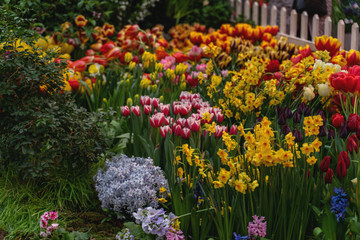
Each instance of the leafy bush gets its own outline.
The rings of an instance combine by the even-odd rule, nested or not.
[[[0,76],[0,119],[0,163],[2,167],[11,167],[18,170],[24,178],[35,178],[50,179],[56,175],[64,178],[77,175],[88,171],[90,163],[95,161],[98,153],[102,152],[103,143],[94,120],[85,109],[77,107],[70,96],[62,92],[62,87],[64,83],[62,72],[65,66],[61,63],[54,62],[55,53],[45,53],[33,47],[34,39],[39,37],[33,32],[25,28],[28,22],[18,17],[13,13],[0,9],[0,32]]]
[[[95,187],[99,194],[98,195],[104,209],[109,209],[119,213],[124,213],[131,214],[141,208],[148,206],[154,207],[158,207],[158,194],[161,187],[168,189],[168,183],[159,167],[154,166],[153,160],[149,158],[129,157],[122,155],[119,157],[113,157],[112,161],[108,160],[106,162],[104,170],[99,170],[95,177]]]

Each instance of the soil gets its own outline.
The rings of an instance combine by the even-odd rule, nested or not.
[[[3,240],[7,234],[7,232],[6,232],[0,228],[0,240]]]
[[[67,217],[70,221],[66,228],[69,232],[74,231],[86,232],[90,231],[91,236],[91,240],[111,240],[115,239],[116,234],[122,229],[123,223],[122,221],[116,219],[110,218],[103,212],[83,212],[81,213],[71,212],[66,213]]]

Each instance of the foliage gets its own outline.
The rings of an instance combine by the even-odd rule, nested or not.
[[[5,0],[1,7],[7,10],[13,10],[20,14],[25,18],[32,18],[36,19],[32,27],[37,27],[40,29],[43,27],[50,31],[57,29],[63,22],[64,19],[74,19],[77,15],[81,14],[88,18],[90,23],[94,26],[96,21],[101,24],[111,21],[113,24],[122,26],[123,25],[140,21],[149,14],[148,8],[149,8],[155,4],[156,0],[143,0],[139,1],[131,0],[130,1],[124,0],[96,1],[98,0],[82,0],[80,1],[74,0],[46,1],[34,0]]]
[[[196,22],[206,25],[207,27],[218,28],[224,23],[226,23],[229,21],[231,13],[231,8],[230,3],[231,2],[227,1],[209,0],[206,5],[201,2],[196,2],[191,14],[186,15],[182,21],[190,24]]]
[[[82,108],[77,107],[69,95],[63,93],[62,88],[64,81],[62,73],[65,65],[54,62],[53,59],[56,53],[44,53],[33,47],[33,39],[38,36],[34,33],[21,27],[25,22],[11,13],[1,10],[1,34],[0,38],[2,45],[0,52],[0,73],[2,77],[0,83],[0,113],[2,120],[0,124],[0,138],[2,143],[0,147],[1,159],[1,165],[5,168],[10,167],[18,170],[25,179],[50,179],[56,175],[65,179],[70,176],[75,176],[84,172],[88,172],[90,163],[96,161],[97,154],[101,152],[104,145],[93,118]]]

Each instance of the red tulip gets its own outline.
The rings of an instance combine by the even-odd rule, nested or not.
[[[191,135],[191,133],[190,129],[185,127],[185,128],[182,129],[182,131],[181,135],[183,139],[189,139]]]
[[[329,184],[332,183],[332,179],[334,174],[333,171],[333,169],[329,168],[326,173],[325,178],[325,183]]]
[[[163,138],[164,138],[168,135],[166,134],[170,134],[171,136],[172,132],[172,131],[170,127],[166,125],[167,126],[161,126],[160,129],[160,133]]]
[[[158,113],[154,114],[154,115],[150,117],[150,122],[151,126],[156,128],[159,127],[164,123],[165,119],[165,115],[162,113]]]
[[[354,150],[357,154],[358,152],[358,140],[356,135],[354,134],[353,134],[347,139],[346,148],[349,153],[353,153]]]
[[[232,127],[230,129],[230,135],[237,135],[237,130],[238,132],[237,125],[232,125]]]
[[[122,49],[118,47],[114,47],[105,54],[103,55],[105,56],[107,61],[109,61],[120,57],[122,53],[121,50]]]
[[[186,119],[182,118],[178,118],[180,119],[177,119],[176,123],[182,127],[185,127],[186,125]]]
[[[170,104],[163,105],[165,104],[160,103],[159,108],[162,113],[166,116],[168,116],[170,112]]]
[[[144,108],[144,114],[147,115],[151,114],[152,112],[152,106],[150,105],[145,105]]]
[[[220,138],[222,135],[224,131],[227,132],[227,128],[226,126],[222,126],[216,125],[215,127],[215,131],[214,135],[216,138]]]
[[[140,116],[141,114],[141,110],[139,106],[133,106],[132,105],[131,110],[136,116]]]
[[[338,129],[339,128],[341,127],[344,121],[344,119],[343,115],[342,115],[338,113],[337,113],[333,115],[332,118],[332,123],[334,127]]]
[[[158,98],[151,98],[150,101],[151,105],[155,108],[158,108],[159,106],[160,99]]]
[[[345,151],[341,151],[338,158],[338,161],[343,161],[345,164],[346,168],[349,168],[350,164],[350,159],[347,152]]]
[[[359,123],[360,123],[360,116],[356,115],[358,114],[351,113],[348,118],[347,122],[347,126],[350,131],[353,132],[357,131]]]
[[[345,162],[341,159],[339,157],[339,159],[336,169],[338,177],[341,178],[345,177],[347,174],[347,170]]]
[[[116,44],[113,42],[111,41],[107,43],[103,45],[102,45],[99,51],[103,54],[105,54],[109,52],[109,51],[115,47],[116,47]]]
[[[218,123],[222,123],[224,118],[224,115],[220,112],[215,112],[215,116]]]
[[[325,156],[321,162],[319,166],[319,169],[323,172],[327,172],[329,168],[331,161],[331,157],[329,156]]]
[[[68,82],[71,87],[73,91],[75,91],[79,89],[79,81],[76,79],[71,79],[71,77],[68,81]]]
[[[130,115],[130,110],[128,106],[122,106],[120,107],[122,115],[122,116],[126,117]]]
[[[151,104],[150,101],[150,97],[145,95],[146,96],[141,96],[140,99],[140,103],[142,106],[146,105],[150,105]]]
[[[181,63],[186,61],[187,60],[187,56],[184,54],[180,52],[176,52],[171,55],[175,58],[176,62],[177,63]]]
[[[182,129],[181,125],[175,124],[173,126],[173,131],[176,136],[181,136],[182,133]]]
[[[196,120],[195,118],[189,117],[186,122],[187,127],[190,128],[191,131],[194,132],[199,132],[200,130],[200,120]]]

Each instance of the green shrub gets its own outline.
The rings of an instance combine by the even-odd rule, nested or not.
[[[33,40],[38,37],[34,32],[24,29],[28,22],[21,19],[14,14],[0,9],[0,33],[0,43],[3,45],[0,50],[0,143],[0,166],[14,168],[25,178],[38,179],[50,179],[55,176],[65,178],[87,172],[90,164],[96,160],[97,156],[102,150],[104,145],[94,119],[85,109],[78,107],[69,95],[62,92],[64,64],[54,62],[54,53],[44,53],[33,48]]]

